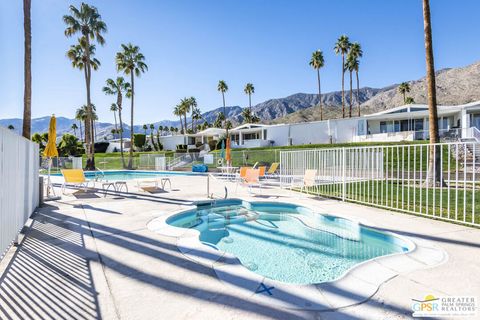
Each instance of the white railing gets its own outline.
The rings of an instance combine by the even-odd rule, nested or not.
[[[38,145],[14,133],[7,129],[0,127],[0,260],[15,240],[28,218],[38,205],[39,199],[39,155]]]
[[[282,188],[291,188],[299,190],[303,184],[307,184],[303,189],[307,192],[334,198],[426,216],[473,225],[480,226],[480,205],[474,201],[480,199],[480,160],[475,156],[480,147],[478,143],[459,143],[391,145],[290,151],[282,151],[280,157],[280,180]],[[314,181],[302,181],[305,170],[317,170]]]

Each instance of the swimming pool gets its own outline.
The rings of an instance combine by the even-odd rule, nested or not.
[[[84,172],[86,178],[90,180],[98,176],[105,176],[101,179],[112,181],[123,180],[144,179],[165,176],[181,175],[182,176],[188,175],[189,176],[193,176],[204,175],[201,173],[186,172],[160,171],[149,171],[127,170],[121,170],[117,171],[102,171],[104,172],[96,171],[97,172],[89,171]],[[61,173],[51,174],[54,176],[61,176]]]
[[[384,233],[349,220],[329,215],[321,215],[305,207],[286,203],[249,202],[240,200],[225,200],[212,204],[200,205],[195,209],[180,213],[167,218],[166,223],[171,226],[198,230],[199,240],[205,245],[232,254],[237,257],[246,268],[269,279],[296,284],[313,284],[336,280],[353,267],[365,261],[382,256],[405,252],[413,249],[413,244],[389,233]]]

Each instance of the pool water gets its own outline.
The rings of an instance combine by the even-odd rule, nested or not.
[[[177,175],[200,175],[202,174],[187,172],[168,172],[154,171],[156,172],[148,171],[130,171],[126,170],[124,171],[108,171],[98,172],[100,171],[92,172],[88,171],[84,172],[86,179],[95,179],[96,176],[100,175],[102,180],[115,181],[122,180],[145,179],[159,177]],[[61,176],[60,172],[59,174],[53,174]],[[104,177],[101,177],[102,172]]]
[[[235,255],[246,268],[268,278],[288,283],[303,284],[320,283],[337,279],[354,266],[364,261],[380,256],[408,251],[410,245],[398,237],[361,226],[349,220],[336,217],[317,214],[306,208],[289,204],[234,202],[229,201],[216,206],[189,211],[169,218],[166,223],[179,227],[197,229],[200,233],[200,241],[212,247]]]

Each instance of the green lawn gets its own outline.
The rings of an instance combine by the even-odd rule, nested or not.
[[[368,180],[362,182],[346,183],[346,200],[366,203],[378,206],[388,207],[395,210],[413,213],[419,213],[433,218],[438,217],[454,219],[460,222],[464,222],[480,224],[480,185],[476,184],[475,193],[472,189],[472,185],[468,185],[465,189],[462,182],[457,185],[451,184],[449,188],[428,188],[417,185],[375,180]],[[332,184],[314,187],[309,189],[308,192],[321,195],[339,198],[342,198],[342,184]],[[472,213],[476,214],[472,221]]]

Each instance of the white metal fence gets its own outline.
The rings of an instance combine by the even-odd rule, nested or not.
[[[480,204],[476,203],[480,198],[480,143],[459,143],[394,145],[289,151],[282,151],[280,157],[280,183],[283,188],[299,188],[303,185],[307,192],[329,197],[426,216],[473,225],[480,226]],[[306,170],[316,170],[315,180],[304,181],[303,176]]]
[[[38,145],[14,133],[7,129],[0,127],[0,260],[15,239],[28,218],[38,205],[39,197],[39,176],[38,172],[39,168]]]

